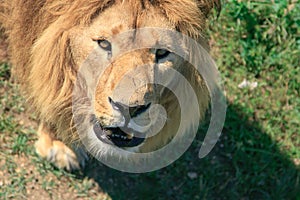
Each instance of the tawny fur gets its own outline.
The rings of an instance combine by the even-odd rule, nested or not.
[[[44,0],[0,0],[0,22],[5,29],[9,44],[9,49],[14,75],[21,84],[28,98],[30,103],[38,115],[40,120],[44,122],[51,129],[54,137],[69,143],[79,140],[77,134],[72,132],[72,93],[74,84],[79,66],[76,66],[70,47],[70,43],[69,32],[72,27],[81,26],[88,26],[92,23],[93,19],[102,13],[106,9],[116,4],[126,1],[132,8],[133,14],[138,15],[147,7],[153,8],[164,14],[176,30],[188,35],[195,39],[199,38],[205,28],[205,20],[211,9],[216,6],[219,9],[220,2],[217,0],[113,0],[67,0],[63,1],[59,0],[48,1]],[[205,102],[204,107],[209,103]],[[205,97],[205,101],[210,100]]]

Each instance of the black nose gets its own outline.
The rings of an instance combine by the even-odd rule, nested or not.
[[[120,112],[125,116],[135,117],[141,114],[147,110],[150,107],[151,103],[150,103],[146,105],[129,106],[121,103],[119,102],[114,102],[109,96],[109,101],[112,106],[114,110],[116,110]]]

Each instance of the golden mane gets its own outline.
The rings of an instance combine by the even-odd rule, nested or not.
[[[205,19],[209,12],[215,5],[219,5],[219,0],[84,0],[67,0],[63,1],[55,0],[51,1],[41,0],[2,0],[0,3],[0,22],[6,31],[8,39],[11,56],[11,61],[13,65],[13,72],[28,93],[31,104],[38,112],[40,118],[45,121],[55,123],[55,127],[61,131],[68,131],[70,127],[66,127],[66,121],[71,121],[72,112],[71,107],[72,100],[71,95],[77,71],[78,70],[73,61],[72,54],[69,43],[69,30],[73,27],[81,25],[85,26],[90,24],[95,16],[114,4],[126,1],[131,4],[132,10],[137,15],[150,5],[163,12],[172,24],[174,24],[177,30],[194,38],[199,38],[205,27]],[[60,133],[59,137],[64,136],[63,141],[69,141],[74,140],[73,135]],[[54,124],[48,124],[49,126],[54,127]],[[70,120],[65,118],[70,116]]]

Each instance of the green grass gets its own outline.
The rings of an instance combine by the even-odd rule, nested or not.
[[[1,103],[0,114],[0,199],[10,198],[14,199],[31,198],[35,190],[46,198],[61,199],[102,199],[106,198],[119,199],[259,199],[291,199],[300,200],[300,69],[300,2],[283,0],[265,1],[240,1],[228,0],[223,7],[220,17],[209,24],[213,55],[218,65],[223,78],[228,104],[227,116],[222,137],[215,148],[208,156],[201,160],[196,157],[204,136],[199,134],[190,149],[178,160],[171,165],[159,171],[143,174],[129,174],[116,171],[96,162],[91,161],[83,173],[70,174],[56,168],[41,159],[34,153],[33,144],[36,138],[34,123],[28,124],[24,118],[24,99],[20,96],[17,85],[9,82],[9,66],[5,64],[0,65],[0,97]],[[252,90],[248,88],[237,88],[244,79],[258,82],[258,87]],[[197,177],[193,179],[187,175],[191,172],[197,173]],[[109,195],[98,196],[100,193]],[[28,117],[34,120],[34,115]]]

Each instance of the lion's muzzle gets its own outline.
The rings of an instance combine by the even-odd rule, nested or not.
[[[115,145],[119,147],[134,147],[140,145],[145,139],[144,130],[146,130],[148,126],[140,126],[135,123],[133,119],[146,112],[150,108],[151,103],[146,105],[128,106],[119,102],[115,102],[109,97],[109,101],[113,109],[120,114],[121,114],[123,121],[119,126],[103,126],[99,121],[95,120],[94,123],[94,131],[96,135],[101,141],[106,143]]]

